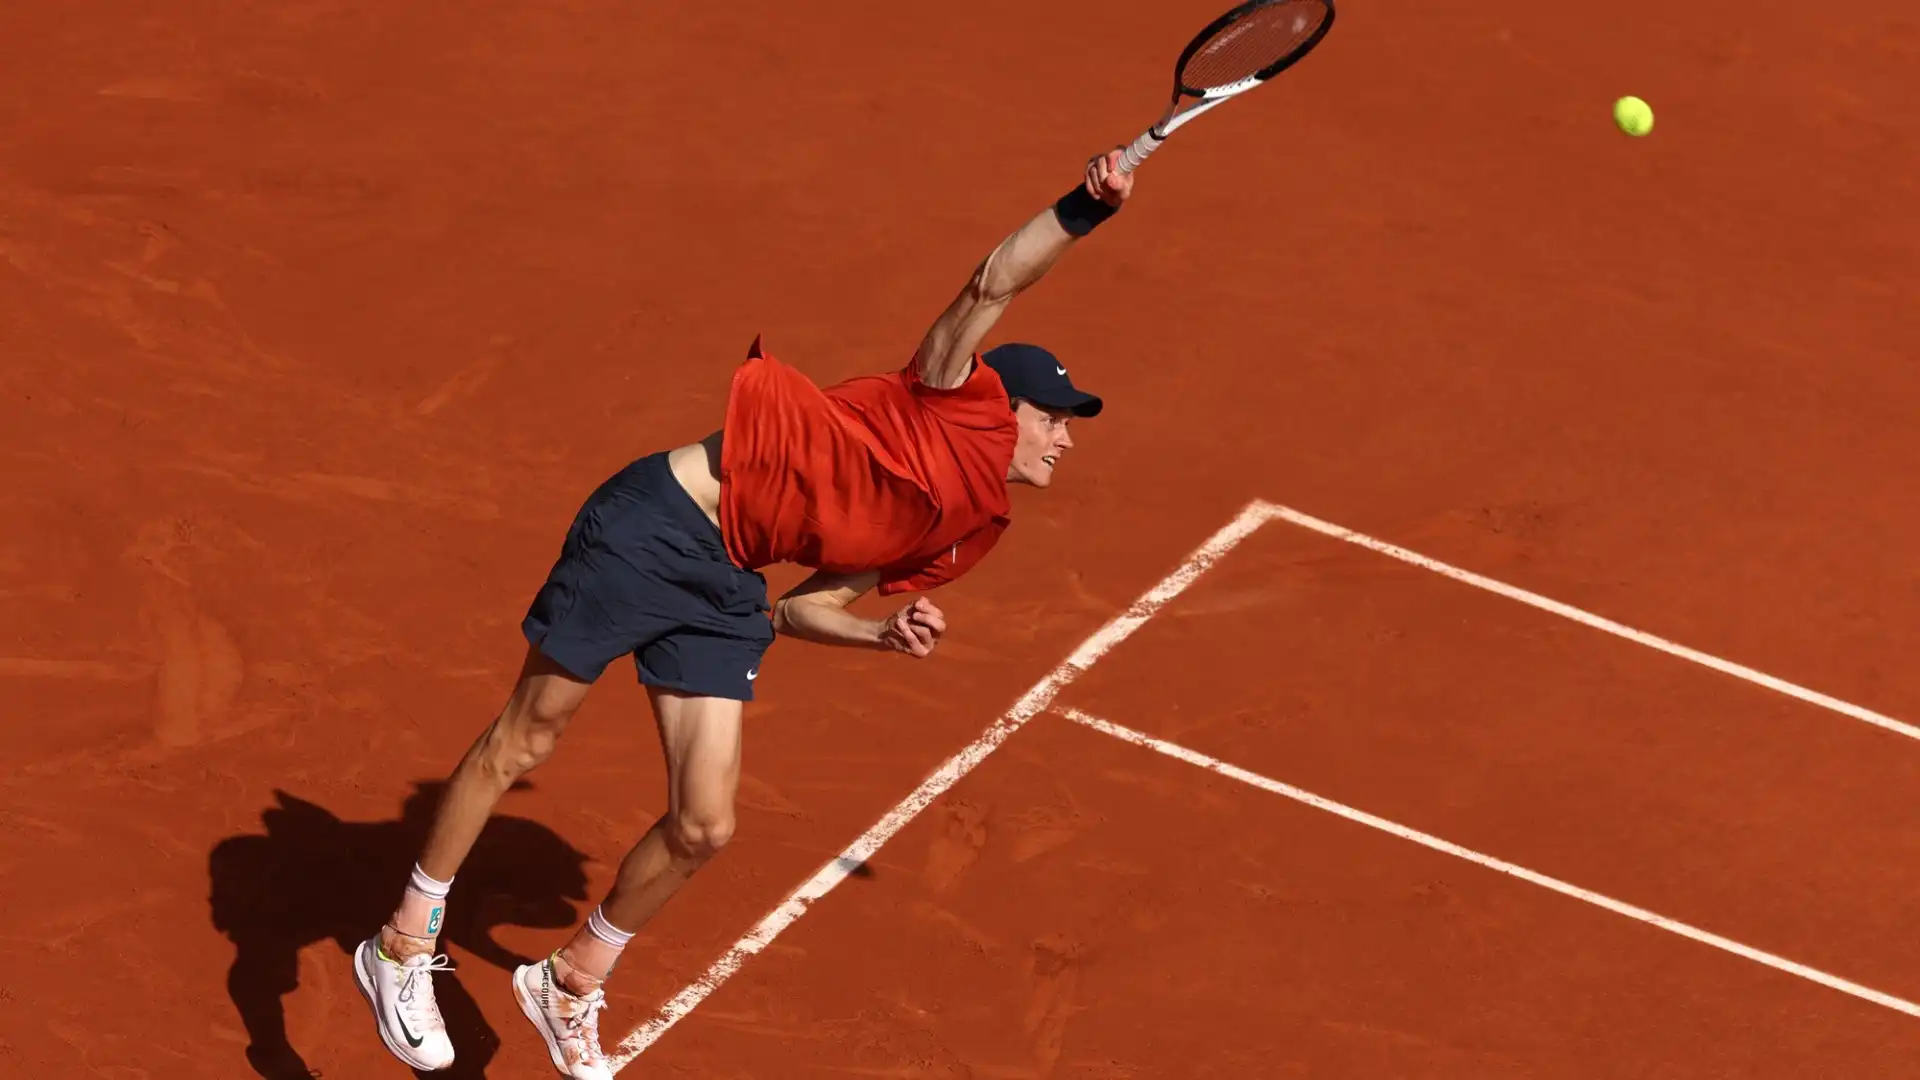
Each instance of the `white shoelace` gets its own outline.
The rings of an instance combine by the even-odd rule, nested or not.
[[[578,1000],[576,1011],[564,1018],[567,1029],[567,1038],[582,1041],[588,1060],[596,1063],[604,1060],[604,1054],[600,1046],[597,1018],[607,1002],[603,995]]]
[[[450,956],[442,954],[434,956],[427,964],[402,964],[405,975],[397,1000],[406,1010],[410,1019],[417,1020],[425,1018],[432,1012],[431,1019],[438,1020],[431,973],[452,970],[453,966]]]

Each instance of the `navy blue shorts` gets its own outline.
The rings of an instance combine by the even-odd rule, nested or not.
[[[534,599],[521,628],[530,643],[567,672],[584,681],[595,681],[610,661],[631,652],[642,684],[695,695],[749,701],[762,657],[774,639],[766,582],[760,574],[739,568],[728,558],[721,535],[672,474],[664,452],[639,459],[603,483],[580,508],[549,576]]]

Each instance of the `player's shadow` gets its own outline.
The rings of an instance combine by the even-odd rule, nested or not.
[[[351,951],[388,919],[417,856],[444,784],[418,782],[395,821],[346,822],[323,807],[276,790],[276,802],[261,813],[263,830],[227,838],[213,849],[209,863],[212,922],[236,947],[227,987],[251,1042],[245,1054],[255,1073],[270,1080],[304,1080],[317,1075],[288,1037],[283,999],[299,986],[298,953],[313,943],[331,940],[341,953],[328,980],[338,993],[352,995],[355,1010],[365,1010],[351,967]],[[577,921],[575,902],[586,900],[585,856],[544,825],[502,813],[491,819],[455,880],[440,941],[505,972],[530,961],[494,941],[493,931],[505,925],[564,930]],[[436,975],[435,989],[457,1053],[452,1070],[418,1074],[442,1080],[481,1077],[501,1043],[454,972]],[[354,1033],[379,1046],[370,1012]],[[487,970],[481,977],[506,977]]]

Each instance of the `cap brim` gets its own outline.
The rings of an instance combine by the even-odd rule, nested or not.
[[[1035,404],[1048,408],[1068,411],[1078,417],[1089,418],[1096,416],[1102,411],[1103,403],[1102,398],[1074,389],[1068,389],[1057,393],[1049,393],[1044,399],[1036,396],[1029,397]]]

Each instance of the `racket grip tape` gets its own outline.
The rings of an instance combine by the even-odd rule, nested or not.
[[[1154,131],[1149,129],[1136,138],[1125,150],[1119,168],[1122,174],[1131,173],[1142,165],[1150,154],[1162,144],[1164,139],[1156,135]]]

